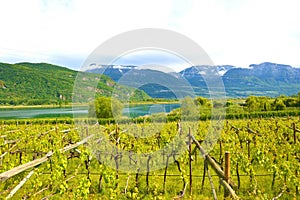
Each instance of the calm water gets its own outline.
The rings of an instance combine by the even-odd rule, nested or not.
[[[168,113],[172,111],[172,110],[180,107],[180,104],[176,104],[178,103],[174,104],[149,104],[134,106],[126,108],[124,108],[123,113],[123,115],[125,115],[129,117],[135,117],[147,115],[150,115],[154,113],[159,113],[163,112]]]
[[[73,114],[76,114],[77,118],[79,116],[86,117],[88,112],[88,107],[77,107],[73,109],[71,108],[25,108],[11,109],[13,108],[5,109],[0,109],[0,119],[11,119],[34,118],[50,118],[69,117],[73,117]],[[180,107],[180,104],[147,104],[145,105],[140,105],[129,107],[123,109],[123,115],[131,117],[136,117],[140,116],[149,115],[153,113],[165,112],[169,112],[174,109]]]

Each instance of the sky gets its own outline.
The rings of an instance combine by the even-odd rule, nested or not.
[[[223,65],[228,64],[243,67],[264,62],[272,62],[300,67],[300,1],[296,0],[170,0],[76,0],[0,0],[0,62],[14,63],[19,62],[46,62],[68,67],[74,69],[79,69],[91,53],[100,45],[112,37],[127,31],[143,28],[160,28],[175,31],[193,40],[205,50],[215,65]],[[123,63],[127,65],[136,63]],[[179,65],[176,70],[181,70]]]

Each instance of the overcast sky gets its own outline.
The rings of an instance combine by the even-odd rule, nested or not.
[[[196,42],[205,50],[216,65],[229,64],[242,67],[260,63],[265,61],[285,64],[300,67],[300,1],[296,0],[206,0],[96,0],[0,0],[0,62],[47,62],[78,69],[93,50],[103,42],[120,33],[140,28],[158,28],[169,29],[183,34]]]

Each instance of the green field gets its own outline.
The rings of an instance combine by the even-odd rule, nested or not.
[[[199,150],[192,143],[192,194],[190,195],[189,186],[189,157],[188,148],[180,155],[175,154],[172,149],[171,154],[161,155],[163,162],[169,161],[168,168],[155,169],[157,160],[150,158],[148,164],[149,172],[126,172],[109,167],[109,162],[121,164],[130,163],[134,166],[134,162],[124,155],[120,157],[118,152],[109,150],[109,144],[116,147],[120,150],[131,150],[146,157],[163,148],[169,148],[172,141],[178,133],[177,122],[172,122],[161,124],[157,123],[125,124],[98,125],[86,127],[76,127],[71,119],[62,120],[58,121],[53,120],[1,121],[0,126],[0,169],[1,173],[0,196],[4,198],[10,195],[14,189],[26,176],[31,175],[22,187],[13,194],[13,199],[39,199],[45,198],[54,199],[171,199],[178,196],[184,188],[184,183],[187,184],[183,199],[212,199],[211,186],[206,175],[203,187],[202,182],[204,167],[204,162]],[[300,184],[299,169],[300,135],[298,131],[300,126],[299,118],[280,118],[237,120],[226,120],[222,125],[221,136],[208,154],[224,169],[224,152],[229,151],[231,155],[231,177],[235,184],[234,190],[241,199],[271,199],[282,193],[281,199],[297,199],[300,195],[296,191]],[[182,122],[182,135],[183,143],[187,142],[188,128],[198,141],[204,141],[210,124],[215,121],[198,121],[196,122]],[[42,158],[52,151],[53,155],[43,163],[4,180],[2,173],[21,165]],[[223,199],[224,189],[219,182],[219,178],[210,166],[209,167],[214,187],[218,197]],[[87,143],[63,152],[59,150],[69,145],[73,145],[92,134],[94,138]],[[94,145],[104,137],[108,142],[99,147],[96,154],[92,154],[89,145]],[[174,159],[178,161],[181,171],[179,171]],[[95,158],[101,156],[100,161]]]

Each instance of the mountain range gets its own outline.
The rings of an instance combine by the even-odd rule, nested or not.
[[[247,68],[242,68],[230,65],[206,66],[208,65],[193,66],[185,69],[177,73],[167,73],[163,72],[157,73],[159,76],[155,75],[156,80],[163,79],[172,80],[174,84],[177,80],[186,80],[193,89],[196,94],[200,96],[209,97],[206,81],[209,76],[215,76],[222,80],[226,92],[226,96],[234,98],[239,97],[246,97],[250,95],[263,96],[270,96],[272,97],[282,95],[292,95],[297,94],[300,90],[300,68],[295,68],[291,66],[287,65],[268,62],[265,62],[260,64],[252,64]],[[119,81],[130,72],[132,74],[143,74],[143,76],[148,76],[146,75],[155,69],[141,69],[135,66],[129,65],[95,65],[94,63],[93,69],[86,70],[91,73],[99,73],[107,75],[117,82]],[[140,88],[152,97],[155,98],[160,97],[171,98],[175,96],[173,91],[161,84],[151,83]],[[180,90],[183,90],[188,85],[184,84]]]
[[[287,65],[266,62],[259,64],[252,64],[247,68],[241,68],[229,65],[209,66],[193,66],[185,69],[177,73],[164,72],[155,70],[153,68],[143,69],[130,65],[92,65],[93,69],[90,69],[85,72],[79,72],[60,66],[44,63],[18,63],[14,64],[0,63],[0,104],[10,104],[14,105],[21,104],[31,105],[36,104],[52,104],[64,102],[71,102],[74,97],[80,102],[89,101],[83,94],[76,96],[73,90],[76,77],[80,74],[82,79],[81,86],[82,91],[95,91],[95,96],[110,96],[114,92],[114,88],[120,88],[117,95],[121,98],[128,98],[130,95],[131,100],[140,100],[152,98],[180,98],[194,93],[199,96],[209,97],[209,93],[207,87],[207,80],[211,77],[216,77],[221,80],[226,92],[226,96],[234,98],[241,97],[246,97],[250,95],[265,96],[294,95],[300,91],[300,69]],[[91,87],[88,83],[95,80],[99,81],[96,86]],[[99,76],[99,73],[104,75]]]

